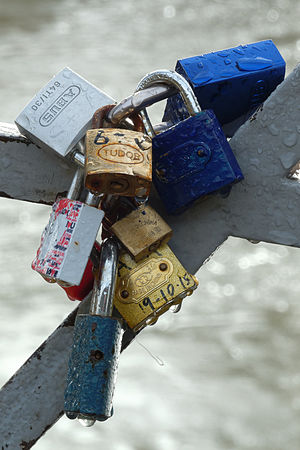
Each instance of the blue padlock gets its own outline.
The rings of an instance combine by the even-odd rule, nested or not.
[[[266,100],[279,83],[283,81],[285,73],[285,62],[271,39],[259,42],[188,58],[178,60],[175,70],[185,78],[190,84],[202,109],[212,109],[216,115],[225,133],[228,137],[232,136],[239,126],[256,110],[258,106]],[[168,98],[163,120],[174,124],[188,117],[188,112],[179,95]]]
[[[147,133],[152,137],[153,161],[153,182],[169,214],[179,213],[198,199],[214,192],[227,190],[233,184],[243,179],[243,175],[231,148],[213,111],[209,110],[202,111],[188,82],[180,75],[173,71],[163,70],[150,73],[144,77],[138,85],[137,91],[158,83],[165,83],[174,86],[178,89],[191,116],[159,134],[155,135],[147,114],[145,110],[141,112]]]
[[[121,321],[112,317],[113,302],[119,251],[117,242],[110,237],[102,244],[99,267],[99,275],[95,277],[95,281],[89,314],[79,314],[75,322],[73,345],[69,365],[65,395],[65,414],[71,419],[80,418],[86,426],[92,426],[96,420],[103,421],[112,416],[112,403],[123,331]]]

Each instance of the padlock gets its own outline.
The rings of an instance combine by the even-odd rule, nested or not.
[[[56,281],[70,285],[79,285],[83,276],[88,260],[104,215],[102,211],[89,205],[94,203],[94,196],[90,194],[86,200],[86,204],[72,199],[77,197],[78,191],[78,187],[81,186],[83,176],[82,169],[78,169],[76,172],[66,198],[61,198],[56,201],[53,206],[49,222],[42,235],[41,243],[31,267],[49,280]]]
[[[114,101],[113,99],[67,67],[62,70],[49,81],[24,108],[17,118],[15,122],[21,133],[27,137],[33,142],[42,148],[53,150],[63,157],[66,156],[75,145],[85,134],[86,130],[90,128],[92,115],[98,108]]]
[[[85,182],[86,187],[92,192],[97,194],[101,193],[119,195],[133,197],[141,197],[146,198],[149,194],[151,186],[152,176],[152,156],[151,139],[141,131],[143,129],[143,125],[139,118],[135,120],[138,131],[112,128],[102,128],[103,124],[104,114],[109,110],[108,106],[95,112],[93,118],[93,129],[88,130],[86,134],[86,149]]]
[[[96,241],[92,250],[91,255],[86,266],[81,282],[78,286],[60,285],[66,293],[68,297],[72,302],[76,300],[81,301],[85,299],[89,295],[92,290],[94,282],[95,259],[97,258],[100,253],[101,248],[100,244]]]
[[[160,315],[167,311],[171,306],[176,305],[180,307],[182,300],[196,289],[198,283],[197,279],[186,271],[167,244],[164,244],[141,261],[137,262],[125,251],[121,251],[120,256],[117,282],[114,303],[115,307],[133,331],[137,331],[148,325],[155,323]]]
[[[166,243],[170,240],[172,234],[172,230],[159,214],[152,208],[148,205],[142,205],[131,212],[126,216],[116,222],[110,227],[110,231],[117,237],[136,262],[144,258],[158,248],[161,244]]]
[[[134,209],[135,205],[134,199],[132,198],[114,195],[104,195],[101,199],[100,203],[99,208],[102,209],[105,215],[102,221],[102,233],[101,235],[103,240],[114,235],[111,231],[111,227],[115,222],[120,220],[128,214]]]
[[[202,109],[212,109],[216,115],[226,135],[230,137],[267,98],[284,79],[285,71],[285,62],[271,39],[263,41],[193,57],[178,60],[175,70],[185,78],[190,84]],[[180,96],[176,95],[168,99],[163,119],[174,124],[188,117],[189,114]]]
[[[145,129],[152,137],[153,159],[153,182],[169,214],[180,212],[190,205],[197,199],[225,188],[229,188],[232,184],[242,180],[243,176],[240,167],[213,111],[209,110],[202,111],[188,82],[180,75],[173,71],[161,70],[146,75],[139,84],[137,90],[159,83],[166,83],[177,87],[185,102],[191,116],[157,135],[154,135],[146,111],[142,113],[145,122]]]
[[[102,244],[98,276],[96,276],[89,314],[78,314],[75,324],[73,343],[70,359],[65,394],[65,404],[64,408],[67,416],[71,419],[77,418],[89,421],[86,425],[92,425],[95,420],[104,421],[112,415],[112,403],[123,331],[122,320],[112,317],[113,301],[119,249],[117,242],[113,239],[108,239]]]

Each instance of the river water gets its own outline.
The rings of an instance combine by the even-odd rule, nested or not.
[[[63,418],[33,447],[39,450],[83,450],[91,448],[118,450],[246,450],[251,449],[274,450],[298,450],[300,446],[300,361],[299,357],[300,329],[299,274],[300,250],[262,243],[254,245],[246,241],[230,238],[198,273],[200,287],[194,295],[186,300],[181,312],[176,315],[168,313],[155,326],[145,330],[122,356],[114,402],[115,416],[110,420],[87,430],[76,422]],[[269,38],[273,39],[287,62],[289,73],[300,59],[300,37],[299,33],[300,3],[295,0],[253,0],[249,2],[234,0],[190,0],[138,2],[131,0],[98,1],[94,0],[8,1],[0,0],[0,56],[2,61],[0,75],[0,121],[12,122],[29,99],[61,68],[67,65],[119,101],[130,94],[143,74],[158,68],[174,68],[177,59]],[[1,351],[0,379],[3,384],[74,307],[59,287],[47,284],[30,267],[42,230],[48,219],[49,207],[0,199],[0,227]],[[159,119],[157,111],[153,118]]]

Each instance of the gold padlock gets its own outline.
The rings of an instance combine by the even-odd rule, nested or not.
[[[92,124],[93,129],[87,131],[86,138],[85,186],[93,193],[98,194],[102,193],[134,197],[139,197],[146,198],[150,192],[152,177],[152,142],[150,138],[142,132],[143,126],[141,119],[137,116],[132,117],[136,131],[124,129],[110,128],[103,128],[103,122],[105,114],[115,105],[108,105],[96,111],[94,115]]]
[[[110,230],[121,242],[136,262],[144,258],[159,247],[161,244],[166,243],[170,240],[172,234],[172,230],[169,226],[155,210],[149,206],[143,205],[132,211],[126,216],[112,225]]]
[[[137,331],[146,326],[155,323],[159,317],[173,305],[180,305],[182,301],[186,296],[191,295],[198,285],[197,279],[186,271],[169,247],[165,243],[155,251],[138,263],[133,260],[129,254],[124,251],[120,253],[119,263],[114,302],[115,309],[116,308],[132,330]]]

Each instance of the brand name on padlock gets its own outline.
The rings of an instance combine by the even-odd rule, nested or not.
[[[170,260],[166,259],[162,259],[152,258],[140,267],[135,270],[130,271],[127,277],[123,281],[119,298],[124,303],[138,303],[145,295],[149,295],[153,290],[157,289],[166,283],[169,279],[173,272],[173,266]],[[130,294],[126,299],[121,295],[124,289]],[[163,264],[165,270],[160,270]]]
[[[143,163],[144,159],[144,155],[137,149],[133,147],[129,146],[120,146],[120,144],[109,144],[99,149],[97,153],[99,157],[105,160],[113,163],[124,164],[138,164]]]
[[[53,123],[54,121],[69,104],[80,94],[81,90],[79,86],[73,85],[65,90],[47,109],[42,115],[39,120],[39,122],[42,127],[46,127]]]

